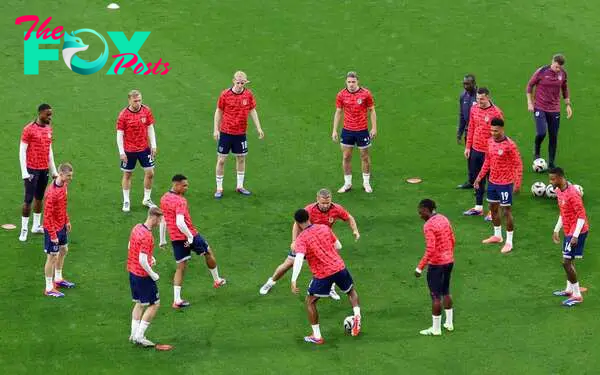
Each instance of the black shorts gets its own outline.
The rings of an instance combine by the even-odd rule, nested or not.
[[[227,155],[231,152],[233,154],[237,156],[245,156],[248,152],[248,147],[247,138],[245,134],[241,135],[233,135],[221,132],[219,138],[217,150],[218,154],[223,155]]]
[[[30,179],[24,179],[24,188],[25,192],[24,197],[24,202],[30,205],[34,198],[39,201],[43,200],[43,199],[48,182],[49,178],[49,170],[36,170],[27,168],[28,172],[32,178]]]
[[[441,265],[428,265],[427,280],[432,298],[440,298],[450,294],[450,284],[451,274],[453,267],[453,263]]]

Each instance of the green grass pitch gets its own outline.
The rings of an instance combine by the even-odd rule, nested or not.
[[[73,161],[76,176],[69,190],[73,231],[64,274],[79,284],[60,301],[42,297],[44,256],[39,235],[21,245],[16,231],[1,231],[0,272],[0,367],[5,374],[278,374],[283,373],[424,374],[542,374],[597,373],[600,323],[598,238],[591,232],[584,260],[577,264],[582,284],[590,289],[583,305],[565,310],[550,292],[565,285],[560,250],[550,240],[557,213],[556,202],[532,198],[527,191],[532,182],[547,179],[530,171],[534,126],[526,107],[525,85],[532,72],[558,51],[566,54],[575,118],[562,122],[558,160],[571,180],[585,186],[585,202],[593,232],[599,212],[597,93],[600,30],[594,1],[396,1],[176,1],[123,1],[119,11],[106,10],[107,1],[7,1],[1,3],[2,145],[0,155],[5,180],[0,191],[0,221],[19,224],[22,186],[18,164],[18,143],[22,126],[34,116],[36,105],[46,101],[54,106],[55,161]],[[289,293],[289,275],[264,298],[257,290],[285,255],[290,241],[291,213],[313,199],[319,187],[337,188],[342,182],[340,150],[330,139],[335,96],[348,70],[358,70],[362,84],[374,92],[380,132],[372,147],[374,194],[357,191],[334,197],[355,215],[363,238],[356,244],[343,222],[334,228],[345,246],[342,254],[353,274],[362,302],[365,333],[356,339],[343,334],[342,320],[351,310],[346,300],[319,302],[325,345],[317,348],[301,341],[310,330],[301,298]],[[202,259],[193,258],[182,292],[194,305],[181,313],[171,310],[173,265],[171,252],[155,250],[163,304],[147,336],[175,347],[170,353],[133,348],[127,341],[131,306],[125,263],[130,228],[143,219],[141,173],[134,174],[131,214],[121,213],[120,173],[115,138],[115,118],[131,88],[139,88],[156,115],[158,150],[154,199],[158,200],[175,172],[188,175],[191,186],[188,196],[194,221],[215,249],[221,274],[229,280],[226,288],[214,290]],[[465,161],[455,141],[457,102],[463,74],[475,72],[479,86],[488,86],[507,118],[507,132],[519,144],[525,163],[524,192],[515,199],[515,251],[507,256],[479,244],[492,230],[481,218],[463,218],[460,213],[473,204],[471,193],[453,189],[465,179]],[[82,76],[68,70],[62,61],[42,62],[38,76],[23,75],[23,27],[14,25],[15,18],[28,14],[52,18],[50,28],[61,25],[68,31],[90,27],[107,37],[106,31],[152,31],[139,53],[146,62],[167,61],[173,69],[165,76],[106,75],[109,65],[94,75]],[[256,194],[246,199],[235,194],[234,160],[226,165],[224,200],[212,200],[215,154],[211,123],[217,96],[238,68],[247,71],[267,138],[260,142],[250,127],[246,186]],[[455,331],[438,338],[420,337],[417,332],[431,324],[430,303],[424,279],[416,280],[412,272],[423,250],[422,223],[415,212],[417,202],[432,197],[453,223],[457,235],[456,264],[452,286],[455,303]],[[94,43],[80,58],[95,59],[101,51]],[[405,177],[423,177],[422,185],[405,185]],[[354,158],[355,183],[360,179],[358,158]],[[306,267],[299,282],[304,286],[310,278]],[[107,38],[112,55],[116,47]]]

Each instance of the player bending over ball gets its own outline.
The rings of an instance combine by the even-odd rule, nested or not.
[[[336,283],[343,293],[347,294],[353,309],[353,319],[351,332],[352,336],[358,336],[361,330],[361,315],[358,294],[353,285],[353,280],[335,246],[337,238],[328,226],[320,224],[312,224],[309,219],[309,213],[304,209],[300,209],[295,212],[294,217],[296,224],[303,230],[296,239],[295,244],[296,258],[295,256],[291,285],[291,289],[294,294],[299,294],[296,284],[305,256],[313,276],[308,288],[308,295],[305,300],[309,319],[312,329],[312,335],[304,337],[304,341],[316,344],[323,344],[324,340],[320,331],[317,303],[320,298],[329,296],[332,284]]]
[[[316,201],[307,205],[305,209],[309,214],[310,223],[327,225],[331,228],[338,219],[349,222],[348,223],[357,242],[360,236],[355,219],[341,205],[332,203],[331,192],[326,189],[320,189],[317,194]],[[287,257],[282,264],[277,267],[274,273],[261,288],[259,292],[262,295],[266,295],[281,277],[293,266],[295,254],[294,251],[294,243],[301,229],[295,221],[292,230],[292,243]],[[336,300],[341,299],[335,290],[335,284],[332,284],[332,288],[330,293],[330,297]],[[342,248],[341,242],[337,241],[335,246],[338,250]]]

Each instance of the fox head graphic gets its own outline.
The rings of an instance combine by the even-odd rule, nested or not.
[[[73,57],[77,52],[84,51],[88,49],[89,45],[85,45],[80,38],[75,36],[73,32],[71,34],[65,33],[64,36],[65,40],[63,46],[62,53],[63,59],[65,63],[70,70],[73,70],[71,65],[71,61]]]

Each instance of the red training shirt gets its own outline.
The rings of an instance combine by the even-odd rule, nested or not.
[[[256,108],[256,102],[252,92],[248,89],[244,89],[241,93],[237,94],[230,88],[223,91],[218,98],[217,106],[223,113],[220,129],[221,132],[232,135],[245,135],[247,131],[248,119],[249,112]]]
[[[151,230],[143,224],[136,224],[131,232],[128,247],[127,270],[134,275],[142,277],[148,277],[149,275],[139,262],[139,257],[140,253],[147,254],[149,264],[151,264],[151,260],[153,256],[154,242]]]
[[[557,196],[557,200],[563,224],[563,229],[566,236],[572,236],[575,230],[577,221],[579,219],[584,219],[585,223],[580,233],[585,233],[590,229],[582,199],[574,185],[569,183],[566,189],[562,192],[559,188],[555,189]]]
[[[356,92],[352,93],[347,89],[343,89],[337,94],[336,101],[336,107],[344,110],[343,128],[352,131],[359,131],[368,130],[368,119],[367,117],[368,109],[374,108],[374,101],[371,93],[368,89],[360,87]]]
[[[184,240],[188,240],[185,234],[178,229],[176,222],[176,215],[183,215],[185,220],[186,225],[194,237],[198,233],[191,220],[189,212],[187,200],[182,196],[170,191],[161,196],[160,207],[163,212],[163,214],[171,241]]]
[[[334,274],[346,268],[343,260],[335,248],[335,243],[337,239],[332,231],[327,225],[317,224],[312,224],[302,231],[297,238],[295,242],[295,250],[296,254],[305,254],[305,257],[314,276],[319,279],[325,278]]]
[[[485,109],[476,104],[471,109],[467,135],[466,148],[469,149],[473,148],[475,151],[486,153],[488,146],[488,141],[491,136],[491,120],[494,118],[504,118],[501,109],[493,105]]]
[[[506,137],[500,141],[497,141],[491,136],[488,142],[489,145],[484,164],[477,178],[481,180],[489,173],[489,182],[500,185],[514,184],[514,190],[518,190],[521,186],[523,167],[521,157],[518,149],[515,143],[510,138]]]
[[[349,218],[349,213],[340,205],[332,203],[329,208],[326,212],[322,212],[319,208],[318,203],[311,203],[304,208],[309,214],[309,219],[312,224],[323,224],[328,226],[331,228],[338,218],[346,222]]]
[[[70,220],[67,211],[67,188],[66,184],[58,186],[55,180],[46,190],[44,198],[44,207],[43,228],[48,231],[51,239],[56,240],[58,239],[57,234]]]
[[[455,262],[454,261],[455,236],[451,225],[448,219],[444,216],[440,214],[435,214],[424,223],[423,230],[426,243],[426,250],[424,255],[418,265],[418,269],[422,270],[427,265],[443,265]]]
[[[131,111],[128,106],[121,111],[118,116],[116,129],[124,132],[124,150],[127,152],[138,152],[143,151],[149,148],[148,133],[148,127],[154,124],[155,120],[153,116],[152,112],[148,106],[142,104],[140,110],[136,112]]]
[[[45,170],[49,169],[49,154],[52,141],[52,127],[49,125],[42,125],[35,122],[31,122],[24,127],[20,141],[28,145],[26,152],[26,167],[35,170]]]

